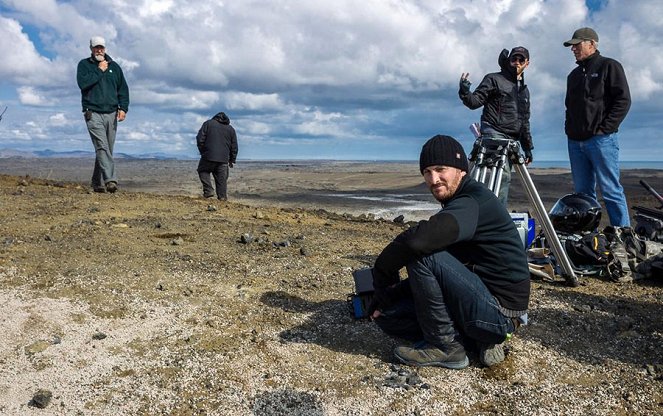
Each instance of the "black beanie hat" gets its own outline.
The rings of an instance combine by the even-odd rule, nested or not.
[[[420,156],[420,170],[422,174],[425,168],[435,165],[442,165],[457,168],[466,172],[469,170],[468,161],[464,150],[461,144],[453,137],[441,135],[436,135],[427,141],[422,148]]]

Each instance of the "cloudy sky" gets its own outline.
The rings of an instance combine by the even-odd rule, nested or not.
[[[498,71],[497,56],[502,49],[524,44],[530,51],[532,61],[526,73],[532,101],[531,121],[536,160],[567,160],[563,123],[566,74],[576,66],[570,49],[562,46],[576,28],[592,25],[599,33],[601,54],[618,59],[625,67],[634,104],[620,131],[622,160],[663,160],[663,33],[663,2],[659,0],[606,1],[556,0],[328,0],[0,0],[0,110],[8,108],[0,123],[0,149],[72,151],[92,149],[83,120],[76,78],[76,63],[89,55],[89,37],[99,34],[107,39],[107,53],[121,65],[130,86],[131,103],[126,121],[119,125],[116,151],[131,154],[159,153],[184,157],[196,157],[195,136],[202,122],[219,111],[226,111],[238,133],[241,159],[416,159],[422,142],[438,133],[457,136],[469,151],[473,140],[468,125],[479,119],[481,110],[468,110],[457,97],[460,73],[468,71],[474,88],[486,73]]]

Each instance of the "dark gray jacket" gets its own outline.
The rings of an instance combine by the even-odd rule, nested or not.
[[[505,48],[497,59],[501,69],[500,72],[487,74],[473,92],[465,94],[459,90],[459,96],[464,105],[471,109],[483,108],[481,119],[482,130],[487,126],[507,136],[513,140],[518,140],[524,150],[532,150],[533,146],[530,130],[530,94],[523,77],[521,84],[518,82],[515,69],[510,66],[508,59],[508,52]]]
[[[220,112],[211,119],[203,123],[197,135],[196,139],[201,158],[212,162],[235,163],[238,151],[237,137],[234,129],[230,124],[230,120],[224,112]]]

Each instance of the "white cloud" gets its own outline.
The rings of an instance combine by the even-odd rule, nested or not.
[[[199,110],[208,108],[214,105],[218,102],[220,97],[219,93],[211,91],[203,91],[191,90],[162,85],[137,85],[134,89],[129,82],[130,92],[130,101],[135,105],[140,105],[157,106],[165,108],[177,108],[185,110]]]
[[[278,94],[255,94],[240,92],[230,92],[222,94],[220,101],[228,108],[234,110],[258,110],[262,111],[267,110],[276,110],[280,108],[284,105],[281,101]]]
[[[38,90],[32,87],[25,86],[19,87],[17,91],[20,103],[24,105],[33,106],[51,106],[55,104],[55,100],[50,99]]]
[[[66,115],[63,113],[56,113],[49,117],[49,121],[51,125],[56,126],[65,126],[71,124],[71,121],[67,119]]]
[[[224,2],[213,0],[120,0],[92,2],[81,0],[0,0],[4,10],[0,22],[0,80],[17,94],[18,103],[10,107],[22,135],[50,136],[54,143],[87,149],[89,142],[80,116],[80,94],[75,82],[76,62],[88,55],[88,38],[94,34],[106,37],[108,53],[121,65],[130,86],[131,102],[129,117],[120,131],[118,141],[136,151],[154,145],[187,152],[201,123],[218,111],[228,111],[238,132],[270,149],[270,143],[296,143],[289,155],[309,153],[324,140],[332,149],[334,141],[342,148],[353,137],[384,144],[383,151],[398,158],[403,139],[444,132],[465,137],[468,123],[477,120],[481,112],[465,109],[456,96],[460,72],[468,72],[475,87],[486,73],[498,70],[497,57],[501,49],[523,44],[531,51],[531,64],[525,76],[532,93],[532,126],[538,160],[559,150],[563,138],[564,93],[567,73],[575,66],[572,54],[562,44],[578,26],[593,26],[599,31],[601,52],[622,62],[629,78],[634,104],[622,134],[625,154],[639,151],[630,144],[654,139],[627,140],[636,125],[660,132],[663,122],[649,115],[663,110],[663,38],[658,16],[663,15],[663,2],[648,0],[633,2],[602,2],[602,9],[590,11],[583,0],[544,1],[492,0],[459,1],[443,0],[383,0],[316,2],[305,0],[255,0]],[[21,110],[21,105],[45,110],[49,115]],[[646,108],[648,114],[638,115],[638,108]]]
[[[21,31],[21,26],[18,21],[0,16],[0,57],[0,78],[6,83],[28,84],[35,85],[45,85],[50,84],[51,74],[55,69],[57,71],[48,59],[40,56],[38,52],[26,34]]]

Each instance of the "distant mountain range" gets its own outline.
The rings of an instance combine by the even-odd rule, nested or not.
[[[91,151],[82,151],[78,150],[62,152],[55,151],[48,149],[36,151],[21,151],[13,149],[0,149],[0,159],[5,158],[95,158],[95,153]],[[192,159],[189,157],[179,157],[158,153],[149,153],[137,155],[131,155],[123,153],[115,153],[113,158],[120,159],[148,159],[163,160]]]

